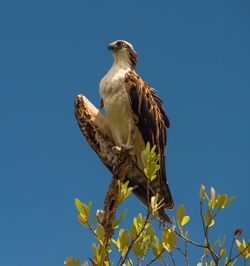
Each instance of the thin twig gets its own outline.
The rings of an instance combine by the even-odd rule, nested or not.
[[[169,252],[174,265],[175,266],[177,266],[174,259],[172,252]]]
[[[94,266],[98,265],[89,257],[89,260],[92,262],[93,266]]]
[[[233,261],[245,252],[248,248],[248,247],[250,244],[248,244],[244,250],[241,251],[243,252],[241,252],[237,255],[229,260],[225,266],[226,266],[231,262]]]
[[[185,241],[185,257],[187,265],[188,266],[189,266],[187,254],[187,241]]]
[[[164,266],[168,266],[168,265],[165,259],[161,256],[161,260],[162,259],[164,264],[166,265]]]
[[[148,266],[158,259],[160,256],[161,258],[161,256],[165,250],[163,249],[158,255],[149,262],[146,266]]]
[[[125,263],[126,260],[130,251],[131,251],[132,246],[140,236],[144,230],[147,224],[150,223],[151,221],[149,222],[149,218],[150,214],[149,210],[146,217],[146,220],[142,228],[134,240],[133,239],[130,245],[129,244],[128,251],[127,250],[126,254],[122,260],[121,264],[122,266],[124,262]],[[121,260],[122,257],[121,256],[117,264],[118,265]]]
[[[202,262],[204,257],[207,255],[205,254],[201,256],[201,263],[203,266],[203,262]]]
[[[152,242],[147,249],[141,260],[141,264],[142,264],[144,260],[147,255],[152,244]]]
[[[200,213],[202,221],[203,229],[206,241],[207,248],[209,249],[211,256],[212,256],[214,261],[215,261],[216,265],[218,265],[218,257],[211,248],[210,245],[209,239],[208,236],[208,231],[209,225],[213,219],[218,213],[219,209],[217,211],[215,215],[211,217],[210,221],[206,224],[208,225],[206,227],[205,224],[203,216],[202,205],[203,201],[201,201],[200,204]]]
[[[185,257],[187,265],[188,266],[189,266],[188,260],[187,257],[187,242],[188,241],[184,240],[185,246],[185,251],[184,255],[185,253]]]
[[[233,246],[235,239],[235,237],[233,237],[232,244],[231,245],[230,252],[229,261],[231,259]]]
[[[188,259],[186,255],[180,248],[176,247],[177,251],[178,249],[184,257],[186,261],[187,266],[189,266],[189,264]]]
[[[156,220],[163,224],[165,226],[172,231],[173,231],[184,240],[190,243],[191,244],[195,245],[195,246],[208,249],[208,247],[197,243],[185,237],[176,231],[175,231],[170,227],[163,221],[161,220],[157,217],[156,216]]]
[[[99,245],[103,246],[101,245],[103,245],[103,242],[102,244],[100,240],[99,240],[97,235],[93,229],[88,222],[87,220],[86,223],[88,226],[91,232],[92,232],[99,243]],[[106,257],[108,261],[109,262],[110,262],[109,259],[109,254],[107,249],[105,248],[106,252]],[[106,245],[105,247],[108,247],[107,246],[107,242]]]

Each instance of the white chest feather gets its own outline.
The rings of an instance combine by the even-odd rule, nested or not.
[[[114,65],[107,74],[100,82],[100,94],[103,100],[104,106],[105,111],[110,122],[111,130],[116,144],[124,144],[127,142],[129,131],[129,125],[133,120],[128,95],[125,86],[124,78],[126,73],[129,69],[119,67],[119,65]]]
[[[135,129],[135,142],[131,145],[135,147],[133,151],[137,157],[138,161],[137,162],[138,166],[143,170],[143,164],[141,160],[141,152],[145,149],[145,145],[140,133],[138,129],[135,125],[133,117],[129,97],[125,85],[125,76],[127,72],[131,70],[130,68],[122,67],[119,64],[115,65],[115,63],[105,77],[101,80],[100,85],[100,94],[103,100],[105,112],[109,120],[112,135],[116,144],[116,145],[127,144],[132,129]]]

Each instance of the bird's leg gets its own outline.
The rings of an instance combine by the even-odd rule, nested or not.
[[[120,147],[118,146],[114,146],[112,149],[112,150],[115,154],[116,155],[112,163],[113,167],[113,172],[115,173],[119,166],[117,163],[119,157],[127,156],[135,158],[134,157],[136,156],[131,152],[134,148],[134,146],[136,138],[135,124],[133,120],[131,119],[128,126],[128,131],[129,131],[127,143],[126,144],[122,144],[124,143],[122,139],[118,140],[117,139],[118,143],[122,143]],[[134,161],[133,158],[132,161]]]
[[[121,148],[130,151],[134,149],[134,145],[136,140],[136,129],[135,125],[134,120],[131,120],[129,123],[129,130],[128,139],[126,145],[122,145]]]
[[[120,148],[121,147],[115,146],[112,149],[113,151],[116,155],[113,160],[112,162],[113,174],[119,176],[120,169],[121,165],[123,165],[125,161],[127,161],[129,159],[131,165],[132,157],[133,159],[132,154],[129,150]]]

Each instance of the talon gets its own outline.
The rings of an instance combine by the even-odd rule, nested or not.
[[[115,154],[119,154],[121,152],[121,148],[118,146],[114,146],[113,145],[112,150]]]
[[[121,148],[123,151],[132,151],[134,148],[134,146],[130,146],[123,144],[122,143]]]

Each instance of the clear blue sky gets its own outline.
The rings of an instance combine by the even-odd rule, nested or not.
[[[159,91],[171,123],[171,128],[168,132],[167,175],[176,206],[184,204],[191,219],[187,228],[195,241],[202,242],[198,192],[201,182],[208,188],[213,185],[217,192],[238,196],[216,221],[216,234],[227,235],[229,243],[235,229],[243,228],[243,236],[247,239],[249,235],[250,119],[250,4],[249,0],[175,1],[95,1],[13,0],[1,2],[0,13],[0,185],[1,189],[0,198],[0,264],[5,266],[62,265],[66,256],[81,257],[82,261],[92,256],[91,245],[93,239],[90,233],[78,223],[74,200],[77,196],[83,202],[93,201],[93,211],[103,207],[103,202],[110,180],[110,175],[82,136],[75,119],[73,106],[75,95],[82,93],[99,106],[100,99],[98,85],[112,63],[112,56],[107,50],[108,43],[118,39],[124,39],[132,43],[138,54],[138,72],[143,79]],[[143,210],[139,201],[132,195],[121,208],[129,208],[123,227],[130,225],[135,214]],[[190,256],[191,265],[196,265],[201,253],[198,249],[192,249]]]

